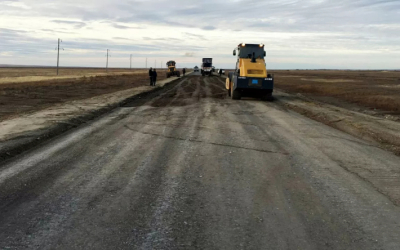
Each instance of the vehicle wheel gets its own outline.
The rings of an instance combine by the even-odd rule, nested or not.
[[[273,101],[272,93],[268,93],[264,94],[261,98],[263,101]]]
[[[229,80],[232,81],[233,76],[233,72],[229,72],[228,75]]]
[[[241,98],[241,92],[238,90],[234,90],[231,95],[233,95],[230,97],[234,100],[240,100]]]

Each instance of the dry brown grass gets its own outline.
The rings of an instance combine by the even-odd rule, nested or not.
[[[308,82],[312,81],[322,83],[338,83],[351,82],[355,82],[355,80],[345,79],[323,79],[317,78],[313,79],[301,78],[302,81],[306,81]]]
[[[29,112],[42,109],[58,103],[75,100],[90,98],[99,95],[106,94],[118,91],[136,87],[149,85],[149,79],[147,71],[145,73],[138,71],[134,74],[123,74],[123,71],[113,70],[111,74],[107,75],[102,75],[87,77],[64,79],[47,79],[44,81],[21,82],[17,84],[13,83],[8,83],[0,84],[0,120],[17,115],[24,112]],[[20,70],[21,74],[45,74],[47,69],[43,71],[39,70],[38,72],[29,70],[23,71]],[[68,72],[63,73],[84,74],[90,71],[79,69],[72,69]],[[158,69],[158,80],[165,79],[165,71]],[[10,72],[2,74],[10,75],[14,73]]]
[[[294,70],[292,71],[271,71],[275,76],[276,89],[277,88],[290,92],[301,93],[305,95],[323,97],[329,97],[368,108],[373,109],[378,109],[383,111],[400,112],[400,72],[392,71],[320,71],[308,71]]]
[[[26,67],[28,68],[18,67],[13,68],[11,67],[6,67],[4,68],[0,68],[0,78],[7,77],[14,77],[37,76],[56,76],[56,68],[46,68]],[[76,75],[81,76],[93,74],[106,74],[106,70],[103,68],[59,68],[59,76],[70,75]],[[110,74],[117,73],[129,72],[132,70],[126,69],[116,69],[112,68],[108,70]],[[144,69],[134,69],[131,71],[137,71],[139,70],[144,71]]]
[[[55,68],[0,68],[0,84],[11,83],[32,82],[36,82],[49,80],[62,79],[70,79],[84,77],[112,75],[131,74],[146,73],[147,70],[141,69],[109,69],[107,73],[105,69],[95,68],[61,68],[57,77]]]

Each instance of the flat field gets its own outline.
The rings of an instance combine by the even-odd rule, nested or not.
[[[282,71],[269,71],[275,76],[276,82],[276,88],[293,93],[298,93],[314,99],[347,108],[361,110],[363,109],[368,110],[372,113],[398,115],[400,114],[400,71],[365,71],[311,70],[296,70]]]
[[[88,98],[99,95],[141,86],[148,84],[147,69],[110,69],[107,74],[104,68],[61,68],[59,76],[55,76],[55,68],[0,68],[0,120],[17,115],[22,112],[28,112],[41,109],[57,103]],[[356,71],[334,70],[276,70],[268,72],[274,74],[276,81],[276,88],[291,93],[298,93],[316,100],[357,111],[366,111],[371,114],[400,116],[400,71]],[[158,80],[165,79],[165,70],[158,70]]]
[[[18,67],[12,68],[6,67],[4,68],[0,68],[0,84],[9,83],[17,83],[26,82],[41,81],[59,79],[70,79],[75,78],[97,76],[111,75],[132,74],[136,74],[145,73],[148,71],[144,69],[117,69],[113,68],[108,70],[108,72],[103,68],[60,68],[58,77],[55,68],[33,68],[35,67],[19,68]]]
[[[147,70],[141,69],[136,69],[132,70],[126,69],[110,69],[108,74],[102,69],[73,68],[63,69],[60,70],[60,76],[55,76],[55,68],[0,68],[0,120],[2,120],[23,113],[39,110],[58,103],[89,98],[100,95],[141,86],[148,85],[149,82]],[[165,78],[165,70],[158,70],[158,81]]]

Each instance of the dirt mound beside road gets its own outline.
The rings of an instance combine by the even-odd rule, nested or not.
[[[142,86],[146,86],[149,84],[148,73],[137,73],[139,74],[109,75],[105,76],[85,77],[77,79],[71,79],[53,80],[38,82],[29,82],[14,84],[0,84],[0,121],[12,117],[17,116],[18,114],[40,110],[51,106],[55,104],[70,101],[90,98],[96,96]],[[160,70],[158,80],[165,80],[165,75]]]
[[[26,82],[39,81],[60,79],[75,78],[83,77],[111,75],[131,74],[142,73],[146,73],[147,70],[143,69],[118,69],[112,68],[107,71],[103,68],[65,68],[63,67],[59,69],[59,74],[57,77],[56,72],[57,72],[55,67],[7,67],[1,68],[0,66],[0,84],[6,83],[17,82]]]
[[[313,119],[368,141],[375,142],[381,147],[400,155],[399,133],[400,129],[400,88],[398,88],[400,81],[400,72],[392,71],[341,71],[337,70],[327,71],[321,70],[307,71],[298,70],[294,71],[275,71],[276,87],[275,96],[289,108]]]

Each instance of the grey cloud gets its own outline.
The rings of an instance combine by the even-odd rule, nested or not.
[[[143,37],[144,40],[149,41],[164,41],[167,39],[163,38],[157,38]]]
[[[76,34],[76,32],[72,32],[64,31],[49,29],[41,29],[41,31],[53,33],[69,34]]]
[[[115,23],[111,25],[114,26],[112,27],[119,29],[141,29],[143,28],[137,27],[132,27],[124,25],[116,24]]]
[[[180,41],[184,41],[184,40],[176,38],[157,38],[143,37],[144,40],[149,41],[174,41],[172,42]]]
[[[39,54],[49,53],[52,52],[56,45],[56,40],[41,39],[30,36],[28,32],[23,32],[5,29],[0,29],[0,37],[3,39],[0,39],[0,46],[2,50],[20,55]]]
[[[135,27],[162,26],[175,27],[177,31],[189,43],[195,40],[207,41],[207,36],[196,34],[196,30],[204,34],[206,29],[212,35],[219,35],[214,30],[241,32],[239,31],[251,32],[261,42],[270,42],[270,49],[283,50],[294,47],[296,51],[303,49],[329,51],[336,49],[343,51],[352,50],[379,51],[383,49],[394,51],[399,51],[400,23],[399,17],[400,1],[396,0],[338,0],[334,1],[296,0],[245,0],[237,1],[215,0],[204,0],[200,3],[189,3],[185,0],[170,1],[166,0],[140,1],[142,0],[118,2],[107,0],[82,2],[81,0],[57,1],[39,0],[34,1],[20,0],[21,3],[27,2],[32,10],[2,8],[2,20],[7,20],[7,16],[19,17],[26,16],[30,18],[43,17],[51,19],[64,26],[52,31],[41,29],[46,32],[63,33],[71,30],[66,28],[81,28],[92,22],[107,22],[115,28],[125,30]],[[23,50],[18,48],[28,47],[32,50],[42,51],[45,47],[53,47],[54,41],[42,39],[46,46],[42,47],[40,40],[33,39],[27,35],[35,31],[13,30],[2,30],[0,42],[2,49]],[[187,45],[179,38],[155,37],[145,37],[143,44],[138,44],[139,48],[156,51],[164,49],[177,50],[180,55],[185,51],[198,51],[204,49],[211,49],[207,42],[200,46],[191,46]],[[108,44],[113,43],[108,40],[90,41],[86,40],[75,44],[88,49],[102,49]],[[119,44],[113,48],[130,49],[129,45],[125,47]],[[119,43],[123,43],[123,37],[114,37]],[[271,35],[275,35],[280,39],[271,41]],[[180,27],[187,31],[191,28],[190,32],[180,32]]]
[[[126,17],[116,19],[117,22],[133,23],[135,24],[139,23],[146,24],[154,24],[166,26],[184,27],[188,27],[191,28],[196,26],[183,21],[182,22],[178,21],[172,21],[171,18],[162,16],[163,15],[152,14],[151,10],[147,11],[149,12],[139,13],[138,13],[134,15],[130,15]]]
[[[119,29],[130,29],[130,27],[128,26],[116,24],[113,24],[113,27]]]
[[[81,28],[85,27],[86,25],[86,23],[78,21],[61,20],[52,20],[52,22],[62,24],[66,24],[71,25],[78,29]]]
[[[2,38],[0,41],[0,47],[5,49],[8,52],[15,53],[19,55],[37,54],[53,54],[57,43],[57,39],[41,39],[32,37],[26,32],[16,32],[12,30],[0,29],[0,35]],[[105,39],[87,39],[81,40],[71,39],[63,40],[63,46],[67,54],[77,49],[82,50],[86,50],[94,54],[110,49],[113,51],[158,51],[164,49],[165,45],[136,44],[121,45]]]
[[[398,23],[398,11],[400,7],[400,0],[358,0],[314,1],[308,0],[300,1],[278,0],[265,1],[259,0],[245,0],[226,3],[224,0],[205,0],[200,4],[194,4],[188,5],[185,0],[178,0],[173,2],[165,0],[151,1],[132,1],[119,3],[109,0],[103,0],[99,2],[83,2],[75,0],[64,2],[57,2],[51,5],[46,5],[46,0],[38,0],[36,4],[30,4],[37,15],[46,16],[66,16],[72,19],[77,19],[87,21],[101,21],[106,20],[123,23],[120,28],[128,28],[130,24],[153,24],[169,26],[206,28],[205,30],[224,29],[248,30],[248,27],[255,31],[272,31],[305,32],[312,30],[340,30],[344,27],[348,30],[355,28],[347,27],[357,24],[376,23],[374,24]],[[265,21],[260,20],[271,18],[266,28]],[[206,23],[213,23],[207,26]]]
[[[213,26],[205,26],[201,28],[204,30],[214,30],[217,28]]]
[[[108,41],[101,42],[101,41],[91,41],[83,40],[85,41],[80,41],[72,40],[74,41],[65,42],[64,45],[66,48],[73,49],[83,49],[95,52],[98,51],[106,51],[106,49],[110,49],[113,54],[113,52],[122,51],[155,51],[159,50],[156,46],[152,45],[144,44],[133,44],[123,45],[115,43]]]
[[[131,40],[131,39],[120,37],[113,37],[113,39],[120,40]]]
[[[186,57],[194,57],[195,55],[195,53],[193,52],[187,52],[183,55]]]
[[[200,35],[187,32],[185,32],[181,33],[188,37],[192,39],[193,39],[208,40],[202,35]]]
[[[8,29],[6,28],[0,28],[0,32],[3,33],[11,33],[15,34],[20,33],[27,33],[27,31],[23,30]]]

